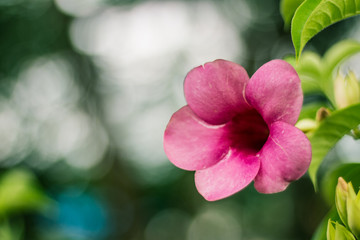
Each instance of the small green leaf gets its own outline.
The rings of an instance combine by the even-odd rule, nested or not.
[[[284,21],[284,28],[287,29],[290,27],[291,21],[294,14],[296,10],[304,0],[282,0],[280,4],[280,12],[282,17]]]
[[[360,14],[360,0],[305,0],[297,9],[292,20],[292,26],[291,33],[294,46],[295,47],[296,57],[298,59],[304,47],[309,40],[322,30],[328,26],[334,23],[358,14]]]
[[[335,227],[334,227],[332,222],[330,218],[328,221],[327,230],[327,231],[326,235],[328,240],[335,240],[335,234],[336,232]]]
[[[312,147],[312,161],[309,168],[309,172],[310,176],[315,188],[317,188],[316,175],[319,167],[322,161],[329,151],[336,143],[339,140],[352,129],[356,127],[360,124],[360,104],[357,104],[334,112],[324,120],[323,120],[319,126],[314,132],[310,139]]]

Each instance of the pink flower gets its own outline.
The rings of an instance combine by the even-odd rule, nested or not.
[[[184,85],[185,98],[188,104],[174,113],[167,126],[164,136],[164,144],[165,152],[172,163],[178,167],[187,170],[195,170],[195,183],[199,192],[206,200],[213,201],[227,197],[241,190],[254,180],[254,185],[258,192],[265,193],[275,193],[285,190],[290,182],[299,179],[306,171],[311,161],[311,145],[306,136],[298,129],[294,127],[301,109],[303,98],[299,77],[291,65],[282,60],[273,60],[260,67],[250,79],[246,71],[238,64],[223,60],[217,60],[191,70],[186,77]]]

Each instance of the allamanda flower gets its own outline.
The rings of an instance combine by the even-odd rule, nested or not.
[[[206,200],[213,201],[227,197],[241,190],[254,180],[254,185],[258,192],[265,193],[275,193],[285,190],[289,183],[300,178],[306,171],[310,163],[311,157],[311,145],[306,136],[298,129],[294,125],[298,117],[302,106],[303,96],[298,75],[291,65],[282,60],[273,60],[260,67],[250,79],[244,68],[237,64],[226,60],[217,60],[192,69],[186,77],[184,84],[185,97],[188,104],[173,114],[167,126],[164,136],[164,149],[170,161],[178,167],[187,170],[195,170],[195,184],[199,192]]]

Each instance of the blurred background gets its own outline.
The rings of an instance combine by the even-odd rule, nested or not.
[[[232,197],[216,202],[206,202],[196,191],[192,173],[177,169],[167,160],[162,147],[163,132],[172,113],[185,104],[182,85],[185,74],[194,67],[219,58],[234,61],[244,66],[250,75],[265,62],[294,53],[289,31],[285,29],[279,10],[279,0],[213,0],[153,1],[131,0],[0,0],[0,240],[30,240],[113,240],[117,239],[136,240],[239,240],[292,240],[309,239],[329,208],[320,195],[315,193],[308,176],[292,184],[284,193],[263,195],[256,192],[252,185]],[[310,42],[308,48],[321,54],[337,41],[350,37],[360,40],[360,18],[352,18],[327,28]],[[349,158],[359,156],[353,151],[355,143],[345,139],[338,151],[350,152]],[[333,151],[328,162],[337,162],[337,153]],[[353,62],[353,67],[359,69],[359,55]],[[320,97],[306,95],[305,102]]]

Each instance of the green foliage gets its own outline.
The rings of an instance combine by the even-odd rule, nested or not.
[[[344,40],[332,46],[325,54],[322,61],[323,61],[324,66],[325,70],[328,75],[331,75],[332,72],[339,63],[350,56],[360,51],[360,43],[354,40]]]
[[[297,72],[301,80],[301,83],[304,94],[316,92],[321,92],[321,88],[322,68],[322,60],[319,55],[313,52],[305,52],[299,62],[296,63],[295,57],[289,57],[285,59],[288,62],[293,65]]]
[[[331,221],[330,218],[328,222],[327,233],[327,240],[356,240],[352,233],[350,232],[343,226],[337,222]]]
[[[336,187],[336,193],[335,200],[337,212],[343,224],[343,225],[330,219],[329,219],[327,231],[327,240],[340,240],[344,239],[355,240],[360,238],[360,192],[356,193],[353,186],[351,182],[347,182],[341,177],[338,178],[338,183]]]
[[[299,120],[308,118],[311,119],[315,119],[317,111],[322,107],[323,107],[324,103],[314,102],[312,103],[311,103],[304,105],[301,111],[299,118]]]
[[[47,207],[50,202],[50,200],[40,189],[34,176],[31,172],[19,169],[15,169],[7,172],[3,175],[0,181],[0,215],[5,216],[11,212],[17,211],[30,210],[42,210]]]
[[[21,240],[22,238],[23,233],[24,229],[24,225],[22,221],[13,223],[10,223],[7,219],[3,219],[0,224],[0,239],[3,240]]]
[[[303,49],[308,41],[323,29],[332,24],[355,15],[360,14],[360,0],[305,0],[297,9],[292,20],[292,26],[291,33],[297,59],[299,58]]]
[[[348,183],[350,180],[355,188],[359,188],[360,186],[360,164],[358,163],[350,163],[348,164],[343,164],[328,172],[323,178],[321,182],[321,190],[325,200],[327,201],[329,205],[333,205],[335,200],[335,190],[338,180],[339,176],[340,177],[344,178]]]
[[[325,54],[322,59],[318,54],[311,52],[304,52],[304,53],[297,63],[294,57],[287,57],[285,60],[294,66],[301,80],[302,87],[304,94],[307,94],[315,92],[323,92],[327,97],[331,103],[335,106],[334,91],[333,74],[339,64],[351,56],[359,52],[360,52],[360,43],[354,40],[344,40],[332,46]]]
[[[323,76],[321,84],[325,93],[332,99],[334,97],[332,89],[333,88],[332,77],[334,71],[337,66],[343,61],[356,53],[360,52],[360,43],[356,41],[352,40],[345,40],[336,44],[329,49],[325,54],[322,60],[323,68]]]
[[[304,0],[282,0],[280,4],[280,12],[282,17],[284,21],[285,29],[289,29],[291,22],[291,21],[296,10]]]
[[[341,177],[336,176],[344,174],[349,178],[359,180],[360,177],[353,173],[359,173],[359,168],[360,164],[348,164],[338,168],[330,173],[324,180],[331,180],[330,186],[332,187],[332,192],[336,192],[335,196],[331,196],[333,203],[335,199],[336,209],[334,206],[320,224],[317,230],[313,236],[312,240],[352,240],[359,239],[360,227],[360,193],[356,194],[352,182],[347,182]],[[333,183],[336,177],[336,183]],[[354,168],[352,171],[351,167]]]
[[[309,172],[311,179],[314,184],[315,188],[317,188],[316,175],[319,167],[322,161],[329,151],[335,144],[339,140],[346,134],[356,127],[360,124],[360,104],[358,104],[333,112],[330,116],[323,120],[319,126],[310,137],[310,141],[312,146],[312,161],[309,168]]]

